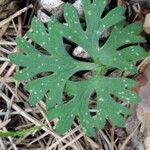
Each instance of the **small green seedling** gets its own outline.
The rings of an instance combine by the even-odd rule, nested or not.
[[[55,130],[59,133],[65,133],[70,127],[75,117],[79,119],[80,124],[86,135],[93,136],[95,132],[95,128],[103,128],[107,119],[113,124],[119,126],[123,126],[124,122],[123,116],[131,113],[131,110],[125,107],[115,100],[116,97],[130,104],[136,104],[141,100],[131,89],[135,86],[136,82],[133,80],[122,77],[111,77],[105,76],[108,69],[115,68],[132,73],[137,73],[135,62],[146,57],[146,52],[137,44],[146,41],[139,35],[142,30],[142,26],[136,22],[127,26],[124,22],[125,18],[124,16],[125,9],[122,7],[118,7],[112,10],[102,18],[102,16],[107,0],[82,0],[82,4],[86,23],[86,30],[83,29],[80,23],[77,12],[73,6],[67,3],[64,8],[64,15],[66,22],[65,24],[61,23],[54,17],[52,16],[47,28],[38,18],[34,18],[32,22],[32,32],[26,33],[29,39],[35,43],[33,44],[29,43],[28,41],[20,37],[17,38],[17,44],[21,51],[10,55],[10,61],[24,68],[16,73],[15,78],[19,80],[33,79],[28,81],[25,87],[30,93],[29,100],[32,105],[38,103],[46,94],[46,100],[47,114],[49,119],[58,118],[59,120]],[[63,38],[65,38],[75,43],[84,49],[90,55],[92,62],[75,60],[66,50],[64,45]],[[93,72],[93,76],[88,79],[82,80],[73,80],[71,77],[76,73],[82,71],[88,71]],[[93,92],[95,92],[96,98],[96,114],[94,118],[89,111],[89,103]],[[108,28],[111,31],[110,36],[104,44],[98,43],[101,36]],[[47,51],[48,55],[42,53],[33,46],[33,45],[37,44]],[[66,92],[72,99],[67,102],[64,102],[63,97],[63,92]],[[35,77],[38,74],[43,72],[48,72],[49,74],[39,78]]]
[[[33,133],[34,132],[39,129],[43,127],[41,126],[36,126],[26,129],[24,129],[20,131],[1,131],[0,129],[0,137],[10,137],[8,136],[12,137],[16,137],[17,138],[26,136]]]

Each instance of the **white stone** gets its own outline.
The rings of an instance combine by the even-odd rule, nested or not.
[[[38,10],[37,15],[40,20],[44,23],[46,23],[50,21],[50,17],[40,10]]]
[[[73,56],[81,58],[90,58],[89,54],[82,48],[83,47],[78,46],[73,50]]]
[[[55,8],[61,5],[62,5],[63,1],[59,0],[40,0],[40,3],[42,7],[50,11]]]
[[[144,25],[144,29],[146,33],[150,34],[150,13],[148,13],[145,18],[145,21],[143,27]]]
[[[83,15],[82,2],[82,0],[76,0],[74,4],[73,5],[76,9],[78,12],[78,13],[80,16]]]
[[[39,9],[38,12],[38,19],[39,17],[41,21],[45,23],[49,21],[50,19],[50,17],[43,12],[41,11],[43,8],[47,10],[49,12],[55,16],[59,18],[61,18],[63,13],[63,9],[65,4],[62,0],[39,0],[40,2],[40,11]],[[82,0],[76,0],[72,5],[75,7],[80,17],[81,16],[83,15],[82,3]]]
[[[146,148],[149,147],[150,149],[150,137],[146,137],[144,141],[144,144]]]

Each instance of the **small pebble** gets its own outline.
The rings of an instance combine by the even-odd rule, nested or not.
[[[146,15],[144,25],[144,29],[147,34],[150,34],[150,13]]]
[[[90,58],[89,54],[81,47],[79,46],[75,48],[73,52],[73,56],[81,58]]]
[[[144,141],[144,143],[145,147],[150,149],[150,137],[146,137]],[[147,149],[146,148],[146,150],[147,150]]]
[[[43,12],[42,12],[40,8],[37,13],[38,18],[44,23],[46,23],[50,21],[50,17]]]
[[[70,4],[70,1],[65,1],[65,2],[61,0],[40,0],[40,6],[41,6],[39,10],[38,11],[38,18],[40,18],[42,22],[46,23],[47,22],[51,19],[48,18],[52,15],[48,15],[51,14],[55,16],[59,19],[62,19],[63,17],[63,9],[66,2],[69,2]],[[82,3],[82,0],[75,0],[77,1],[72,1],[71,3],[76,9],[80,17],[81,16],[83,15]],[[46,13],[45,11],[42,10],[46,10],[48,12],[50,13]]]

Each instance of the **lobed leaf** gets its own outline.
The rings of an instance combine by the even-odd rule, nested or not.
[[[133,73],[137,72],[135,62],[146,57],[147,53],[137,44],[145,40],[139,35],[142,30],[142,26],[138,23],[134,23],[130,25],[125,25],[123,21],[125,17],[123,15],[126,10],[122,7],[118,7],[112,10],[105,16],[103,12],[106,4],[106,0],[82,0],[86,26],[85,30],[81,25],[77,12],[72,5],[68,4],[64,7],[64,16],[66,23],[64,24],[59,22],[55,17],[51,17],[50,21],[46,27],[40,20],[35,17],[32,22],[32,32],[27,33],[28,37],[32,42],[30,42],[20,37],[16,39],[17,44],[20,49],[20,53],[14,53],[9,56],[11,61],[17,65],[21,66],[21,70],[17,72],[15,76],[17,80],[27,80],[26,82],[25,88],[30,92],[29,101],[32,105],[36,104],[46,96],[47,115],[50,120],[56,118],[60,119],[55,129],[60,133],[65,133],[70,127],[75,117],[79,119],[80,124],[82,128],[87,135],[94,135],[95,131],[95,128],[103,128],[107,119],[114,125],[123,126],[124,121],[123,117],[131,113],[131,110],[122,105],[121,102],[116,100],[117,98],[130,104],[134,104],[140,101],[139,97],[133,92],[130,90],[135,86],[136,82],[130,79],[125,78],[109,77],[105,76],[106,71],[110,68],[115,68]],[[90,62],[75,60],[67,51],[63,41],[63,37],[75,43],[84,49],[90,56],[92,61]],[[88,71],[93,72],[93,76],[86,80],[81,80],[75,81],[71,79],[73,75],[81,71]],[[95,118],[91,115],[89,108],[91,101],[91,97],[94,92],[96,95],[96,107]],[[104,31],[108,30],[112,31],[106,42],[101,45],[98,43]],[[65,102],[63,99],[63,92],[72,97],[69,101]],[[40,74],[45,72],[45,76]],[[26,79],[31,79],[30,81]]]

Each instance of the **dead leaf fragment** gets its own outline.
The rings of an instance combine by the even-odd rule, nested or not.
[[[142,100],[138,105],[136,110],[137,116],[137,117],[142,124],[142,128],[141,128],[144,132],[145,137],[144,142],[145,150],[150,150],[150,65],[148,65],[143,71],[143,76],[140,76],[140,80],[138,79],[139,82],[138,87],[139,88],[135,87],[137,88],[135,89],[139,89],[135,91],[138,93]],[[145,84],[141,84],[140,82],[144,81],[144,80],[146,81]],[[144,79],[146,76],[146,80]]]
[[[138,119],[142,122],[142,124],[146,125],[147,128],[150,124],[150,119],[147,118],[150,118],[150,65],[148,65],[143,72],[142,76],[143,74],[143,76],[140,77],[143,78],[138,81],[141,82],[146,76],[146,80],[147,79],[145,84],[141,84],[140,86],[140,83],[137,91],[142,100],[139,104],[137,108],[137,115]]]

